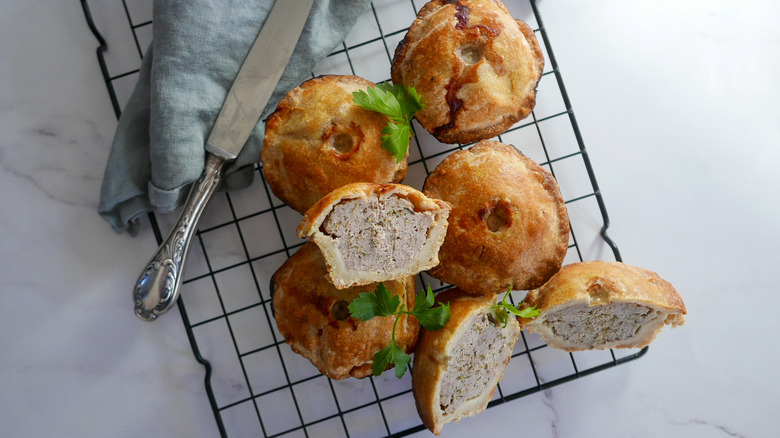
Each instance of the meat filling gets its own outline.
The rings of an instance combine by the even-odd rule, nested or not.
[[[440,407],[445,415],[454,413],[465,402],[484,393],[486,385],[498,374],[503,372],[504,365],[512,351],[509,339],[499,325],[493,322],[488,314],[481,314],[476,317],[469,330],[462,335],[453,351],[442,380],[440,395]]]
[[[583,305],[573,306],[548,314],[544,323],[552,329],[554,334],[574,344],[585,346],[591,346],[626,340],[636,335],[637,331],[645,324],[657,318],[657,313],[649,307],[630,303],[615,303],[607,305],[597,305],[593,306]]]
[[[387,272],[407,266],[417,258],[424,243],[433,220],[429,214],[414,211],[413,205],[410,201],[394,196],[384,199],[373,198],[349,200],[336,205],[323,223],[323,231],[334,239],[348,270]]]

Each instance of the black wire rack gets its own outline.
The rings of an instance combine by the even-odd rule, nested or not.
[[[311,437],[406,436],[424,429],[415,409],[409,373],[399,381],[390,371],[379,377],[334,381],[320,374],[307,360],[293,353],[277,330],[271,314],[270,276],[303,242],[294,233],[301,216],[271,194],[258,163],[258,180],[250,188],[230,193],[219,193],[210,203],[193,242],[178,307],[196,360],[205,367],[204,385],[221,436]],[[546,55],[546,66],[538,87],[537,104],[530,118],[518,123],[497,139],[515,146],[555,175],[567,205],[571,223],[570,245],[565,263],[611,257],[621,262],[619,250],[607,234],[609,219],[572,107],[535,0],[504,0],[512,15],[533,26]],[[97,57],[111,104],[118,118],[137,78],[138,68],[152,33],[152,0],[81,0],[88,26],[98,40]],[[567,353],[547,347],[539,337],[523,332],[489,408],[637,359],[647,352],[647,347],[640,350],[614,350]],[[376,0],[339,49],[328,56],[311,74],[354,74],[376,82],[389,80],[389,68],[394,48],[404,35],[425,0]],[[470,145],[444,145],[416,126],[405,184],[420,188],[426,176],[446,155]],[[147,218],[159,244],[163,238],[159,221],[169,228],[175,218],[151,213]],[[422,273],[417,284],[438,285],[437,291],[447,286]],[[106,36],[97,29],[100,19],[127,25],[106,27]],[[520,300],[525,291],[512,291],[512,302]]]

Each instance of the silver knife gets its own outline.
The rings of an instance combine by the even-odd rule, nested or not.
[[[225,100],[205,146],[207,156],[203,174],[193,183],[190,193],[179,218],[168,236],[142,272],[133,290],[136,315],[144,320],[152,321],[171,308],[178,298],[182,277],[182,271],[190,243],[200,217],[212,195],[221,181],[223,167],[237,157],[260,118],[261,114],[267,103],[287,64],[301,34],[314,0],[277,0],[274,5],[244,62]]]

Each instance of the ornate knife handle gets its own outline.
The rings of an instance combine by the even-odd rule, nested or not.
[[[147,321],[153,321],[172,307],[178,298],[182,277],[182,271],[190,244],[201,215],[222,178],[222,170],[227,160],[208,153],[205,168],[192,187],[179,219],[168,236],[148,263],[135,285],[133,292],[136,316]]]

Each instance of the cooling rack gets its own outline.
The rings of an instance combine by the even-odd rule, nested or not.
[[[406,436],[424,429],[415,409],[409,372],[400,382],[391,371],[379,377],[334,381],[322,375],[306,360],[292,351],[277,330],[271,314],[270,276],[303,242],[294,233],[301,216],[272,195],[258,163],[256,181],[249,189],[215,195],[202,219],[189,255],[181,297],[177,304],[196,360],[205,367],[204,385],[221,436],[314,437]],[[512,145],[550,171],[557,179],[571,219],[570,245],[564,264],[590,259],[621,259],[617,245],[606,235],[610,220],[535,0],[504,0],[512,15],[534,28],[547,62],[538,88],[537,103],[532,115],[497,138]],[[89,27],[98,40],[97,57],[110,101],[118,118],[135,84],[141,59],[152,38],[152,0],[80,0]],[[640,358],[648,349],[618,350],[567,353],[547,347],[540,337],[523,332],[489,408]],[[354,74],[376,82],[388,80],[393,50],[404,35],[425,0],[375,0],[339,49],[331,53],[311,74]],[[416,124],[405,183],[420,189],[427,174],[450,153],[470,145],[442,145]],[[172,216],[149,214],[147,220],[159,243],[176,218]],[[430,284],[442,290],[447,286],[422,273],[417,285]],[[514,303],[522,299],[525,291],[514,291],[510,296]],[[101,21],[127,24],[99,29]]]

